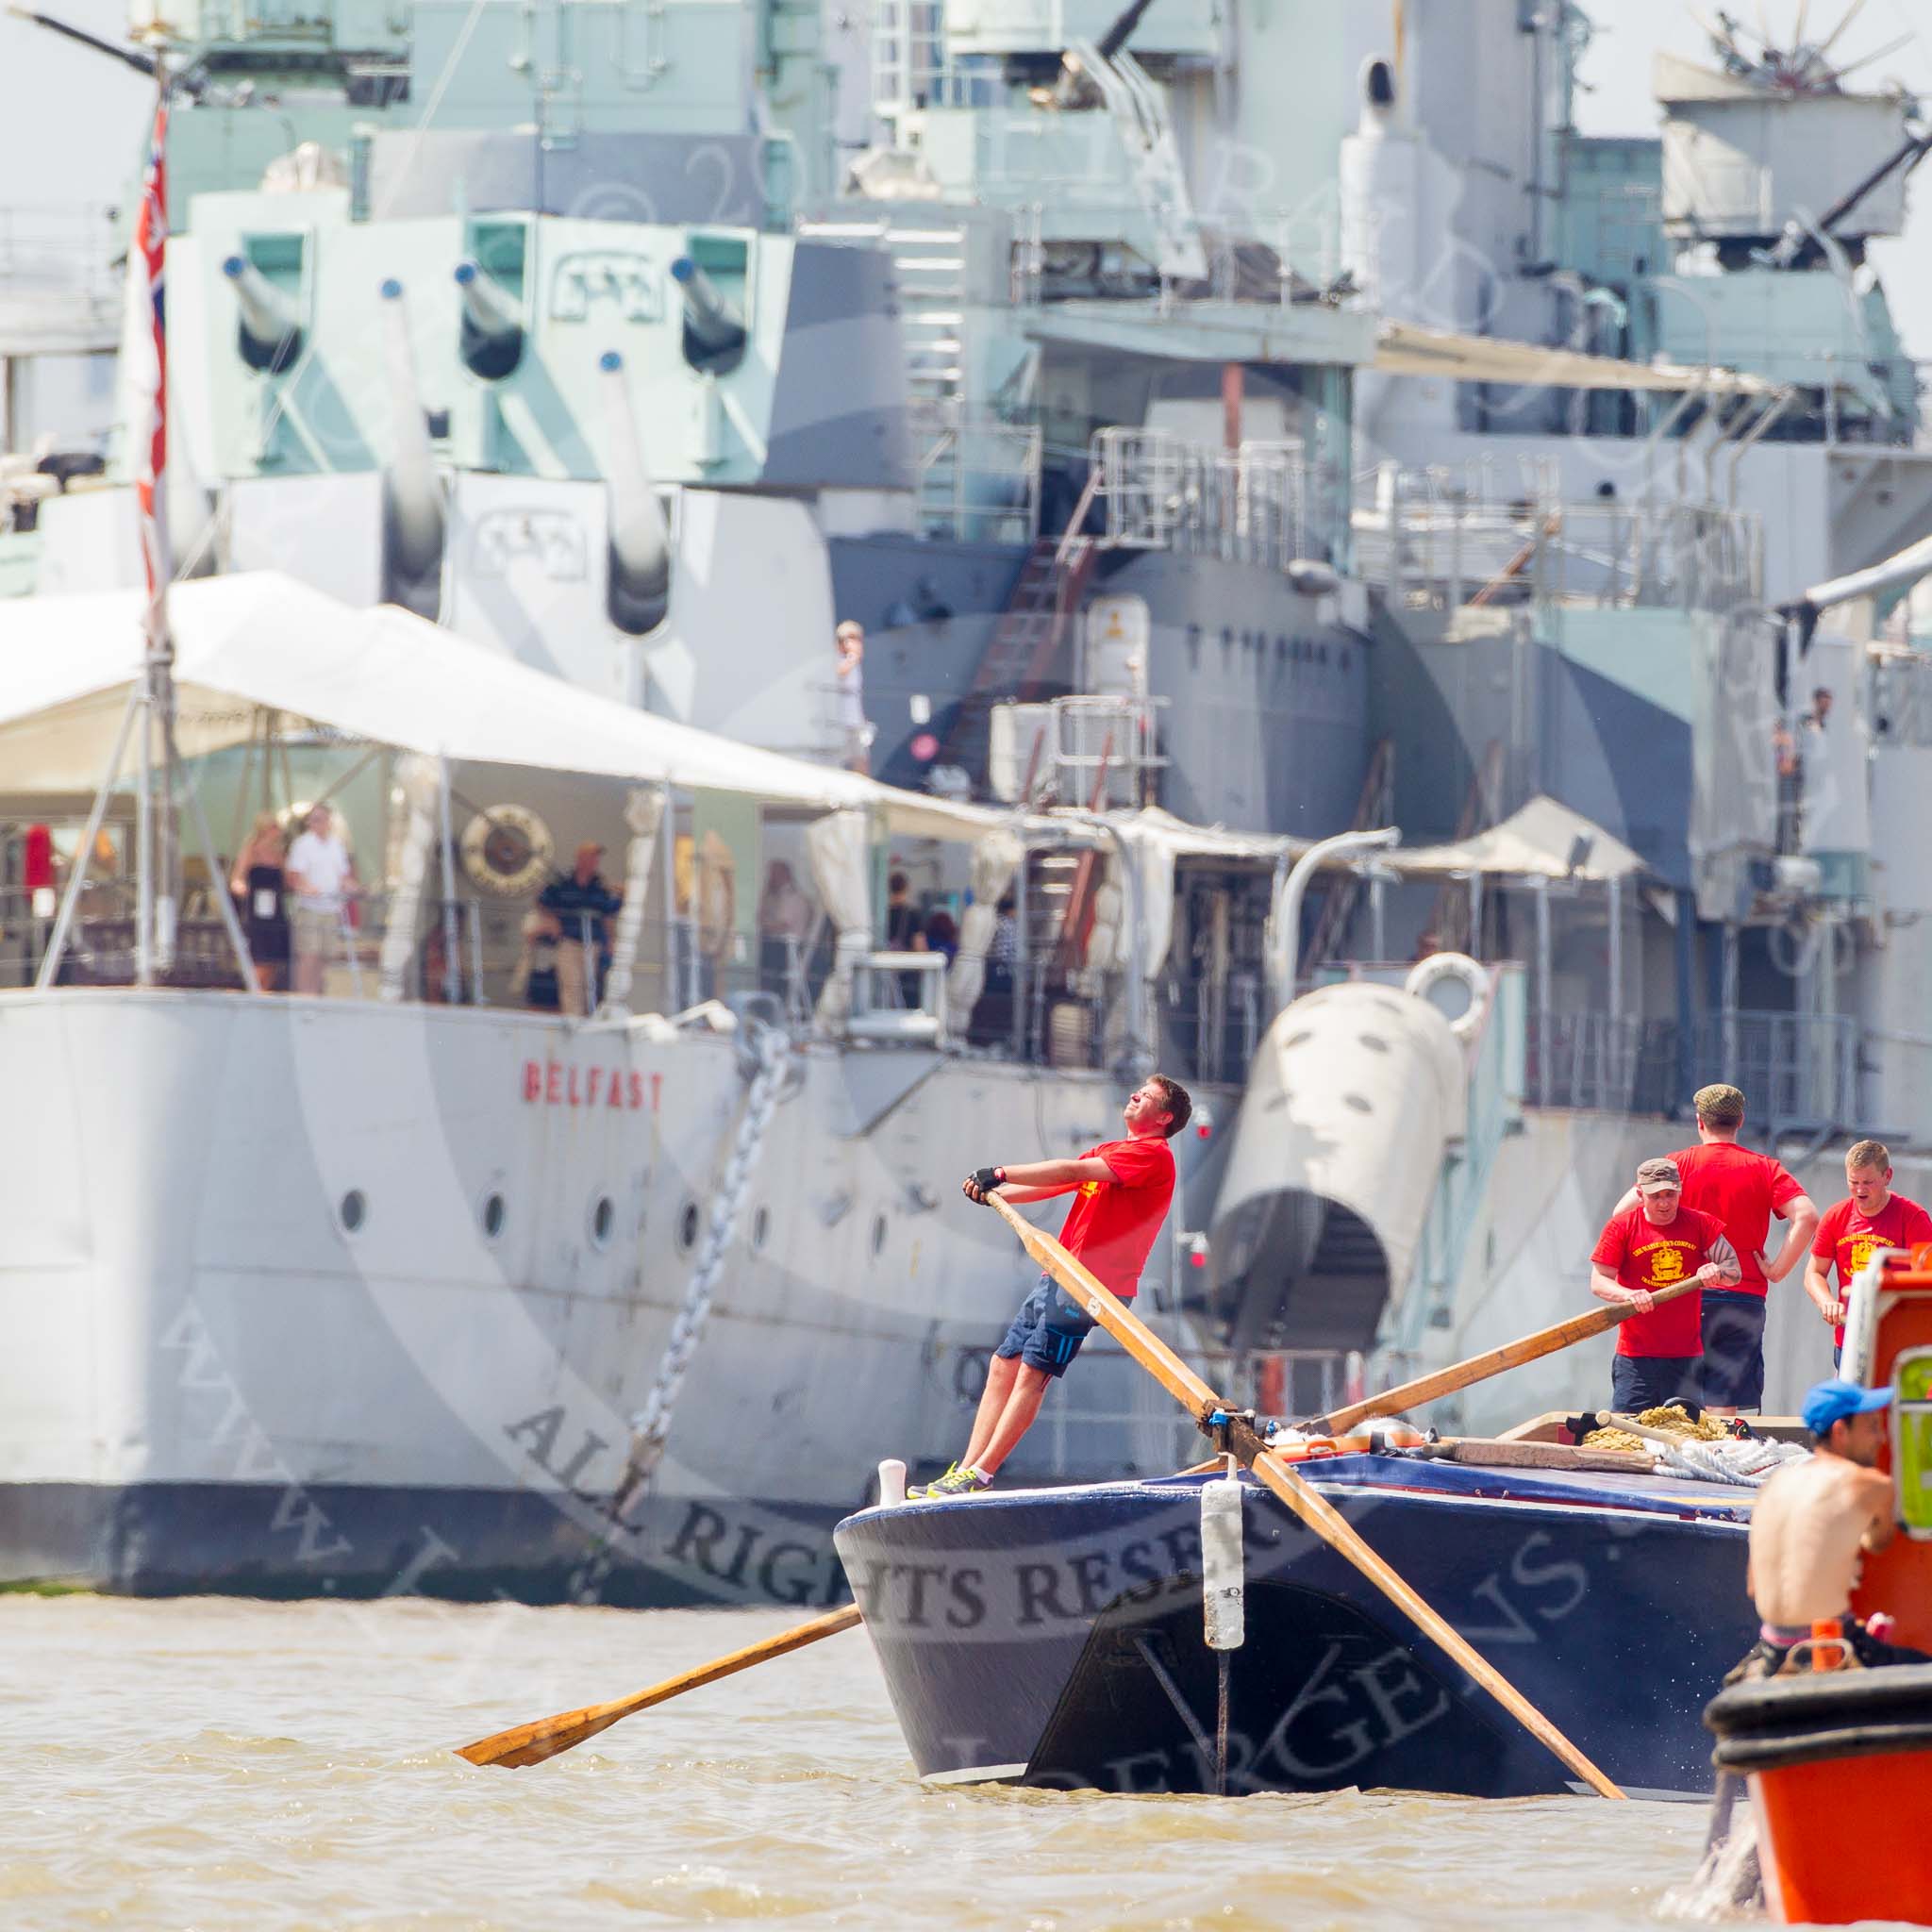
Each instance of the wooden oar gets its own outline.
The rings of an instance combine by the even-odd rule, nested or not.
[[[1341,1555],[1573,1772],[1606,1798],[1625,1796],[1583,1753],[1388,1566],[1325,1500],[1314,1492],[1240,1416],[1230,1416],[1223,1435],[1229,1450],[1309,1528]],[[1052,1237],[1028,1224],[1008,1202],[995,1193],[987,1198],[1018,1235],[1029,1255],[1208,1430],[1209,1417],[1228,1407],[1115,1295]]]
[[[459,1748],[457,1754],[473,1763],[518,1768],[538,1763],[571,1749],[634,1713],[858,1625],[862,1616],[857,1605],[841,1608],[665,1680],[629,1697],[576,1709],[511,1728]]]
[[[1371,1419],[1399,1414],[1508,1370],[1530,1362],[1608,1331],[1638,1311],[1632,1304],[1608,1304],[1309,1421],[1304,1425],[1310,1434],[1341,1435]],[[1653,1304],[1659,1307],[1701,1287],[1693,1276],[1653,1293]]]

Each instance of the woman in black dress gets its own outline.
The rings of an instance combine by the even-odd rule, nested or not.
[[[284,898],[285,839],[274,813],[263,811],[258,815],[250,838],[236,859],[228,884],[240,909],[259,988],[264,991],[279,991],[285,982],[290,951],[290,936]]]

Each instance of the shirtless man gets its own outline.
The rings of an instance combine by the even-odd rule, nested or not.
[[[1852,1615],[1850,1604],[1863,1552],[1882,1549],[1895,1535],[1892,1480],[1874,1467],[1887,1435],[1885,1413],[1892,1399],[1890,1390],[1869,1390],[1837,1379],[1817,1384],[1807,1395],[1801,1413],[1815,1444],[1813,1457],[1778,1471],[1763,1488],[1752,1515],[1747,1583],[1761,1621],[1760,1644],[1746,1667],[1758,1658],[1769,1672],[1777,1670],[1793,1643],[1810,1637],[1813,1623],[1837,1618],[1859,1660],[1867,1666],[1932,1661],[1922,1654],[1881,1642]]]

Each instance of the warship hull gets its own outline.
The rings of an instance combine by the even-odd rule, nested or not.
[[[651,1485],[614,1514],[638,1413],[656,1379],[745,1101],[736,1041],[491,1011],[196,993],[76,991],[0,997],[0,1060],[18,1105],[0,1129],[0,1215],[9,1231],[0,1306],[11,1340],[0,1409],[0,1582],[62,1582],[112,1591],[607,1598],[625,1602],[820,1601],[841,1589],[828,1531],[856,1506],[881,1454],[942,1464],[969,1424],[992,1347],[1027,1283],[1017,1243],[960,1204],[952,1179],[991,1150],[1106,1138],[1120,1097],[1109,1076],[986,1065],[918,1051],[801,1049],[758,1151],[733,1248]],[[1173,1418],[1125,1360],[1095,1351],[1070,1407],[1049,1413],[1036,1442],[1035,1475],[1169,1467],[1177,1444]]]

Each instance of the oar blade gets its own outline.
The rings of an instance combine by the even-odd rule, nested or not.
[[[537,1764],[575,1747],[626,1717],[696,1689],[804,1647],[858,1624],[863,1620],[858,1605],[851,1604],[691,1670],[629,1697],[606,1704],[586,1707],[511,1728],[458,1748],[456,1754],[475,1764],[514,1769]]]
[[[540,1763],[571,1749],[616,1724],[626,1711],[593,1707],[516,1726],[459,1748],[456,1754],[474,1764],[518,1769]]]

